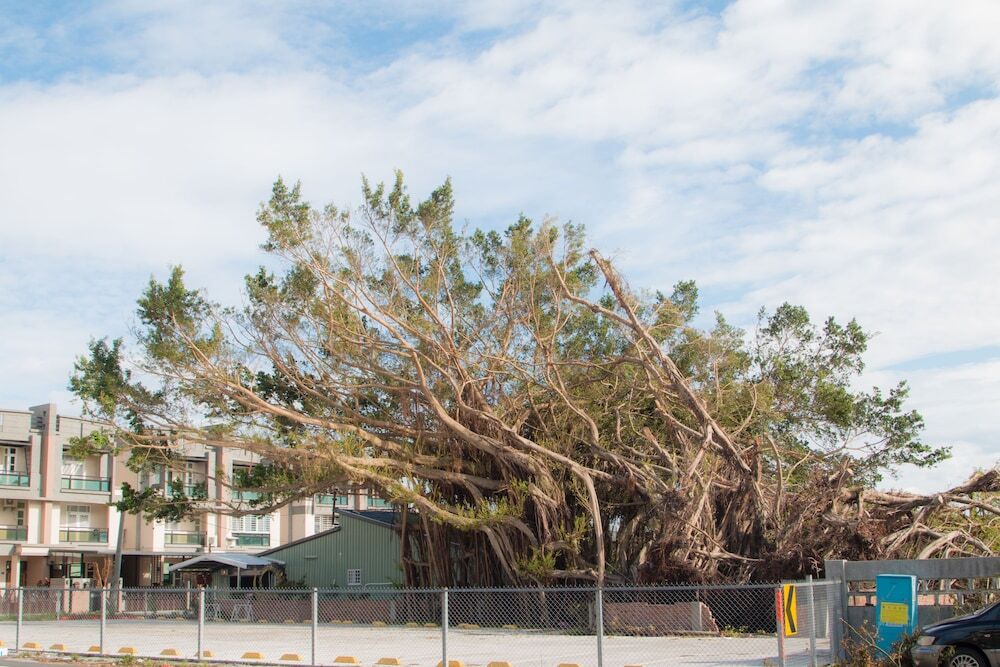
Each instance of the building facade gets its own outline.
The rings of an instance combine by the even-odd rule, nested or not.
[[[37,585],[98,585],[109,579],[112,558],[116,547],[119,523],[124,521],[122,579],[125,586],[147,586],[164,584],[168,566],[206,552],[258,553],[333,528],[337,510],[393,510],[391,505],[370,491],[348,485],[311,498],[298,500],[270,514],[231,516],[227,508],[246,506],[255,497],[253,492],[233,489],[225,482],[262,461],[254,455],[225,447],[183,446],[173,466],[138,474],[125,467],[126,455],[118,457],[105,453],[77,460],[69,455],[71,440],[102,428],[96,421],[59,415],[54,404],[43,404],[24,411],[0,409],[0,551],[0,586]],[[121,499],[121,485],[126,482],[139,489],[154,487],[168,489],[179,479],[188,495],[204,496],[213,509],[176,523],[149,521],[138,515],[121,515],[111,503]]]

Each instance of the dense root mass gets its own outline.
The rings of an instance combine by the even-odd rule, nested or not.
[[[696,328],[697,292],[693,283],[678,283],[671,295],[635,293],[599,251],[585,251],[580,228],[521,220],[502,234],[455,231],[448,183],[414,207],[398,178],[394,189],[364,187],[365,203],[358,212],[314,211],[280,181],[258,217],[270,235],[266,248],[288,266],[283,277],[262,271],[247,278],[248,307],[239,312],[220,309],[185,287],[178,269],[164,285],[153,281],[139,302],[138,354],[126,368],[120,343],[96,342],[78,365],[72,386],[95,409],[116,420],[138,466],[167,463],[177,442],[199,442],[256,451],[270,462],[245,479],[226,481],[261,491],[258,512],[350,482],[367,485],[405,508],[402,525],[405,583],[412,585],[496,585],[539,582],[689,581],[773,579],[817,572],[826,558],[880,558],[992,553],[998,472],[981,473],[959,488],[928,497],[873,490],[884,471],[902,463],[930,466],[948,454],[919,442],[920,416],[904,409],[905,385],[866,393],[852,390],[868,337],[856,323],[813,325],[803,309],[787,305],[762,316],[754,333],[739,332],[718,315],[711,329]],[[175,496],[172,508],[197,509],[199,502]]]

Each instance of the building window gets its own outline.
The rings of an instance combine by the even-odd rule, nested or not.
[[[90,523],[90,509],[89,505],[65,505],[66,511],[62,521],[63,527],[89,527]]]
[[[235,533],[270,533],[270,515],[245,515],[240,517],[233,517],[232,522],[232,531]]]
[[[334,520],[334,516],[331,514],[317,514],[314,518],[314,525],[316,533],[332,529],[335,525]]]
[[[3,460],[4,471],[9,472],[16,472],[17,452],[17,448],[12,447],[5,448]]]
[[[361,569],[347,569],[347,586],[360,586],[362,582],[361,579]]]
[[[186,526],[180,521],[170,521],[166,522],[166,531],[171,532],[186,532],[197,533],[201,532],[201,522],[200,518],[186,519]]]
[[[62,463],[62,475],[70,477],[81,477],[85,475],[85,462],[81,459],[72,458],[64,451]]]

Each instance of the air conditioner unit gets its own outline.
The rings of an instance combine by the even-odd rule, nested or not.
[[[215,535],[207,535],[207,541],[206,539],[207,546],[211,547],[215,547],[217,539]]]
[[[237,547],[237,538],[230,534],[226,536],[226,543],[227,547]]]
[[[6,508],[9,507],[15,507],[17,503],[17,501],[12,499],[3,499],[2,504],[2,506]]]

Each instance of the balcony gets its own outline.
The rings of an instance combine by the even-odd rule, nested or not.
[[[75,543],[107,543],[108,539],[108,533],[107,529],[99,528],[62,528],[59,533],[60,542]]]
[[[232,499],[239,501],[253,501],[260,498],[260,492],[254,491],[232,489]]]
[[[316,504],[323,506],[351,507],[350,499],[348,495],[344,495],[318,494],[315,500]]]
[[[27,530],[26,526],[0,526],[0,540],[15,541],[23,541],[27,539]]]
[[[30,478],[28,473],[6,471],[4,472],[0,472],[0,486],[28,487]]]
[[[375,509],[384,509],[392,507],[392,503],[389,501],[380,497],[374,496],[368,496],[368,508]]]
[[[186,496],[190,498],[199,499],[207,498],[207,482],[198,482],[193,484],[184,485],[183,489]]]
[[[167,531],[164,536],[164,544],[170,545],[203,546],[205,542],[205,536],[203,533],[190,531]]]
[[[270,546],[270,535],[267,533],[234,533],[233,536],[236,541],[236,546],[255,547],[265,547]]]
[[[101,492],[110,492],[110,478],[104,477],[82,476],[62,476],[62,490]]]

